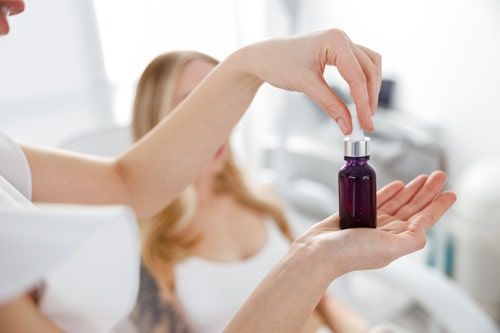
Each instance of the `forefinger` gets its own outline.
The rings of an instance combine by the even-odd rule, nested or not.
[[[395,195],[390,198],[385,202],[381,203],[381,205],[377,208],[382,212],[392,216],[400,209],[410,201],[417,192],[421,189],[428,177],[425,175],[420,175],[411,181],[400,191]]]
[[[366,74],[369,70],[364,68],[363,64],[360,61],[359,54],[351,45],[347,45],[346,50],[340,51],[336,65],[340,74],[348,84],[350,89],[350,94],[354,102],[361,127],[366,130],[371,131],[373,128],[373,124],[371,119],[370,98],[368,88],[368,83],[369,79]]]
[[[405,186],[403,182],[399,181],[394,181],[387,185],[377,192],[377,208],[379,208],[387,201],[402,190]]]
[[[370,108],[371,113],[363,116],[373,115],[376,111],[378,104],[378,100],[381,84],[382,77],[381,76],[381,68],[382,64],[380,55],[373,51],[367,48],[360,45],[355,45],[354,49],[357,57],[360,63],[366,78],[367,89],[368,93]]]

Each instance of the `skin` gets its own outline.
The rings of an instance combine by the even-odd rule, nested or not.
[[[219,194],[213,191],[213,183],[219,173],[223,171],[230,149],[230,143],[227,139],[203,170],[201,174],[194,183],[199,201],[196,213],[191,220],[184,235],[188,239],[194,236],[202,234],[203,238],[197,246],[193,255],[215,262],[234,262],[244,260],[253,256],[260,251],[267,241],[267,231],[264,218],[235,201],[231,196]],[[368,323],[356,313],[349,308],[330,297],[324,296],[316,309],[324,315],[320,318],[316,312],[308,320],[301,333],[314,332],[324,323],[335,332],[366,332]],[[214,68],[215,64],[202,58],[192,60],[183,67],[177,79],[173,95],[173,105],[177,105],[187,97],[196,87]],[[164,330],[177,320],[178,315],[172,312],[173,307],[158,297],[154,300],[143,298],[140,309],[149,312],[153,309],[158,309],[152,313],[162,314],[154,318],[150,315],[142,314],[143,318],[149,319],[140,321],[141,329],[147,331]],[[171,299],[174,305],[174,291],[171,285],[172,289],[163,291],[168,293],[167,299]],[[151,279],[145,279],[148,284],[146,288],[152,288]],[[163,118],[169,113],[166,109]],[[159,309],[165,307],[163,311]]]
[[[0,3],[0,36],[8,34],[10,29],[7,17],[10,15],[15,15],[20,13],[24,11],[25,6],[24,1],[14,0],[2,0]]]
[[[248,257],[258,251],[266,239],[266,231],[261,217],[257,217],[226,196],[217,195],[212,189],[215,177],[223,170],[230,149],[229,138],[219,148],[210,161],[204,168],[194,183],[199,199],[197,212],[193,218],[188,229],[187,237],[201,233],[205,236],[198,246],[195,254],[208,259],[222,261],[240,260]],[[202,59],[195,59],[186,64],[179,76],[176,85],[173,98],[174,104],[180,103],[214,68],[214,64]],[[238,220],[238,229],[233,228],[234,223],[223,224],[224,221],[232,221]],[[257,237],[244,237],[248,232]],[[237,247],[242,251],[226,251]],[[245,230],[245,234],[238,233],[239,228]]]
[[[231,130],[245,112],[260,86],[265,82],[282,89],[302,92],[312,98],[337,123],[344,134],[351,133],[351,120],[347,107],[329,88],[323,77],[325,66],[335,66],[349,86],[361,125],[366,130],[373,130],[371,117],[376,108],[381,79],[381,58],[377,53],[352,42],[345,33],[337,29],[330,29],[318,33],[260,42],[239,49],[217,66],[176,110],[148,135],[116,159],[101,159],[26,145],[22,145],[32,172],[33,202],[46,202],[101,204],[123,204],[132,207],[139,218],[153,215],[197,177],[227,138]],[[335,215],[317,224],[295,241],[288,253],[267,276],[228,327],[227,332],[299,332],[324,293],[329,283],[339,276],[353,270],[379,268],[399,257],[419,249],[425,244],[425,230],[433,226],[455,200],[455,194],[448,192],[441,193],[445,175],[432,175],[406,202],[400,194],[413,193],[400,184],[390,186],[383,191],[379,201],[384,204],[379,212],[380,227],[375,230],[338,230],[338,217]],[[35,332],[52,332],[57,331],[50,322],[39,313],[32,298],[26,295],[0,306],[0,331],[30,332],[27,318],[37,320]],[[23,11],[24,2],[17,0],[0,0],[0,33],[5,36],[9,31],[6,13],[14,14]],[[15,322],[11,318],[24,318]]]
[[[450,191],[441,192],[447,176],[439,170],[428,176],[422,175],[405,185],[400,182],[394,182],[381,189],[377,195],[378,208],[377,212],[378,226],[376,230],[363,228],[339,230],[339,218],[336,214],[313,226],[294,242],[289,252],[265,278],[224,332],[299,332],[308,315],[316,305],[332,280],[348,272],[360,269],[374,269],[384,267],[397,258],[423,248],[426,242],[425,234],[451,206],[456,201],[456,195]],[[265,320],[269,313],[273,313],[273,321]],[[308,272],[306,280],[303,272]],[[283,303],[283,299],[290,300]]]
[[[68,203],[75,202],[93,204],[126,204],[133,208],[139,217],[151,216],[172,199],[196,177],[226,139],[231,130],[244,113],[255,94],[264,81],[285,89],[304,91],[317,100],[338,123],[345,117],[350,120],[347,108],[330,89],[320,74],[327,63],[340,64],[345,79],[352,83],[352,93],[364,107],[357,109],[371,126],[371,104],[366,84],[373,81],[380,82],[380,68],[371,62],[367,63],[368,56],[356,58],[354,50],[360,50],[340,30],[331,30],[303,37],[267,41],[249,46],[236,51],[210,73],[188,98],[184,101],[146,137],[116,159],[106,160],[53,151],[27,145],[22,146],[30,164],[33,178],[33,201]],[[296,53],[292,60],[281,61],[282,56]],[[332,43],[338,44],[343,53],[334,52]],[[304,68],[305,70],[289,71],[289,68]],[[369,80],[365,72],[377,77]],[[165,166],[172,166],[169,171],[165,173]],[[363,62],[366,69],[360,69]]]
[[[223,170],[230,148],[229,139],[220,148],[195,182],[199,200],[197,212],[188,226],[187,239],[194,235],[203,234],[203,238],[195,251],[194,255],[210,260],[223,262],[244,260],[258,253],[267,241],[267,233],[264,218],[245,208],[228,196],[218,194],[213,191],[213,183],[219,173]],[[366,332],[369,324],[356,313],[347,307],[328,296],[324,296],[319,303],[318,310],[323,313],[323,317],[327,320],[326,324],[335,332]],[[214,68],[214,64],[204,59],[194,59],[185,65],[178,78],[174,92],[173,101],[174,105],[178,104],[188,96],[208,73]],[[322,319],[317,316],[309,318],[301,333],[315,332],[322,323]],[[237,225],[233,221],[238,221]]]

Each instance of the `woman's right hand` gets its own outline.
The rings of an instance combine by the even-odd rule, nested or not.
[[[350,88],[350,93],[354,101],[361,126],[368,131],[373,130],[373,124],[371,118],[377,108],[381,79],[381,58],[379,54],[365,47],[353,43],[343,31],[336,29],[332,29],[312,34],[279,39],[273,39],[247,46],[240,50],[244,55],[242,65],[251,67],[245,69],[259,78],[263,82],[267,82],[278,88],[294,91],[302,92],[310,97],[328,114],[335,120],[344,134],[350,133],[352,128],[351,119],[348,108],[340,98],[330,88],[323,76],[326,65],[335,66]]]

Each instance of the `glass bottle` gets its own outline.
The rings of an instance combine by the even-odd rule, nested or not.
[[[338,172],[339,200],[340,229],[364,227],[367,228],[376,228],[376,220],[377,214],[376,207],[376,173],[374,169],[368,162],[370,158],[370,138],[364,136],[363,132],[356,117],[352,117],[353,129],[351,135],[344,139],[344,157],[345,163]]]

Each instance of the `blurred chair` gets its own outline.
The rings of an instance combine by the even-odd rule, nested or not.
[[[395,261],[385,268],[374,270],[352,272],[331,284],[329,291],[356,309],[372,322],[376,324],[386,324],[390,329],[391,333],[417,332],[422,333],[464,333],[468,332],[499,333],[499,329],[494,321],[472,297],[454,281],[435,269],[420,264],[410,257],[404,257]]]

